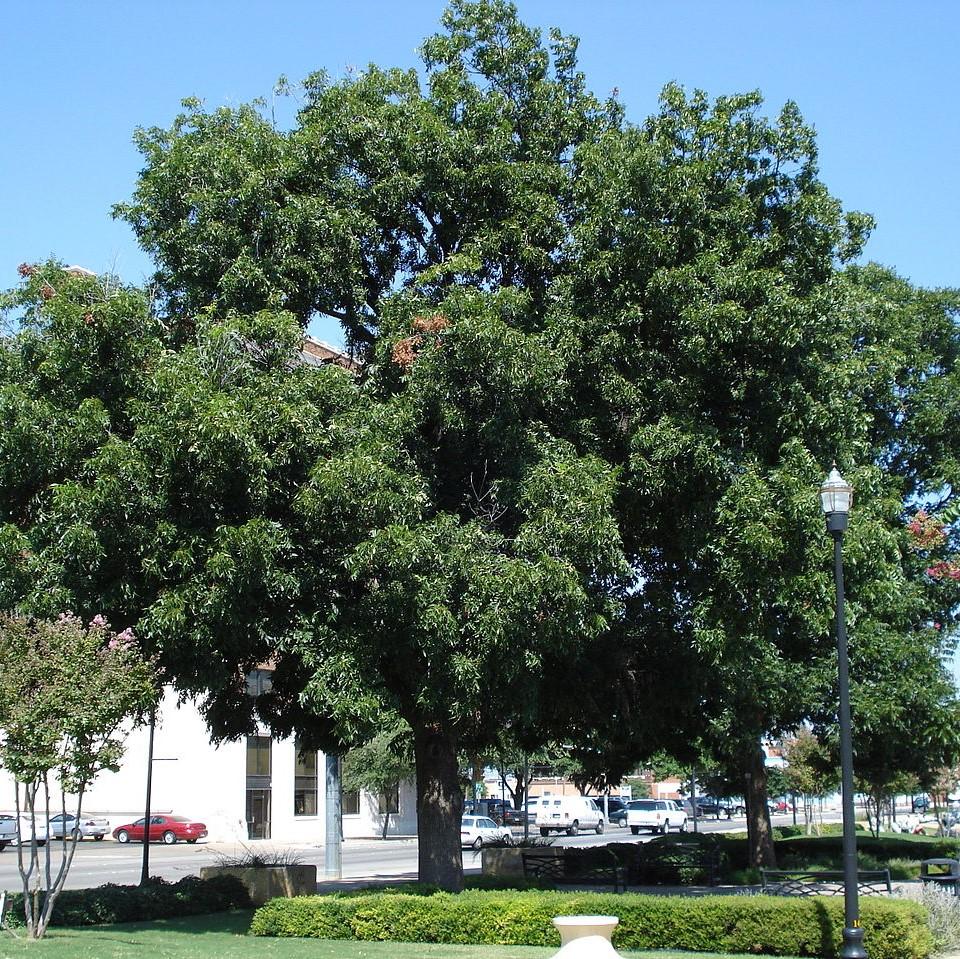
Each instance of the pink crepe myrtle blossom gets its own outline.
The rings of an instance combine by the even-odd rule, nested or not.
[[[944,579],[948,579],[956,581],[960,580],[960,567],[954,563],[946,561],[938,561],[926,569],[926,572],[931,578],[940,580]]]
[[[112,637],[108,643],[108,649],[115,650],[125,648],[130,646],[134,643],[135,637],[133,631],[129,627]]]
[[[935,517],[930,516],[926,511],[921,510],[916,513],[911,521],[906,525],[913,538],[915,548],[919,550],[927,550],[935,548],[946,542],[946,535],[943,522]]]

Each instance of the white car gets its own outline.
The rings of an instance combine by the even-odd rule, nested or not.
[[[672,827],[681,832],[687,831],[687,817],[685,812],[678,808],[677,804],[671,800],[639,799],[627,803],[627,825],[635,836],[643,829],[666,834]]]
[[[36,827],[35,832],[29,815],[21,815],[19,819],[19,840],[22,845],[28,845],[35,839],[37,845],[41,846],[46,843],[48,836],[47,824],[38,819],[36,822]]]
[[[95,840],[102,840],[110,831],[108,819],[101,817],[92,817],[84,816],[78,823],[77,818],[74,814],[61,814],[51,817],[49,824],[49,834],[51,838],[61,838],[65,834],[69,839],[76,833],[79,839],[91,837]]]
[[[512,837],[512,833],[509,827],[499,826],[491,818],[483,816],[463,816],[461,822],[461,847],[471,846],[475,849],[479,849],[485,844],[499,839]]]

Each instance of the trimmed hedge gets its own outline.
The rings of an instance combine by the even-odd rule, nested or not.
[[[956,858],[960,847],[960,840],[949,837],[929,837],[883,834],[878,838],[858,832],[857,837],[857,848],[878,858],[932,858],[941,857]],[[826,836],[804,836],[780,840],[776,844],[777,851],[794,852],[805,852],[812,848],[841,852],[842,848],[842,835],[828,835]]]
[[[71,927],[153,920],[225,911],[233,908],[251,909],[253,905],[242,882],[232,876],[222,876],[204,880],[194,876],[187,876],[173,884],[157,877],[144,887],[109,884],[90,889],[63,889],[55,903],[51,925]],[[23,894],[11,895],[5,921],[9,926],[21,926],[24,922]]]
[[[559,935],[550,922],[553,916],[568,914],[609,914],[621,919],[613,938],[618,948],[642,950],[659,949],[822,957],[829,959],[838,955],[843,929],[843,900],[839,897],[798,898],[758,896],[669,897],[538,891],[485,892],[469,891],[459,894],[441,893],[425,896],[402,894],[330,895],[273,900],[256,911],[250,930],[253,935],[411,942],[559,946]],[[870,959],[925,959],[934,948],[924,909],[919,903],[898,900],[864,899],[860,905]]]

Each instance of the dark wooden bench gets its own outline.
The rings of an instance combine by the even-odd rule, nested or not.
[[[654,841],[639,847],[635,864],[635,880],[637,884],[699,884],[716,885],[721,879],[722,852],[719,846],[709,843]]]
[[[839,896],[844,895],[844,875],[842,871],[820,870],[783,870],[761,869],[762,892],[773,895],[798,896],[812,896],[816,895]],[[872,895],[891,894],[892,890],[889,869],[861,870],[857,873],[858,892],[862,895]]]
[[[522,857],[524,877],[560,884],[611,885],[615,894],[626,890],[626,870],[619,862],[615,855],[611,852],[608,861],[581,863],[574,857],[568,858],[561,849],[552,853],[537,852],[523,852]]]

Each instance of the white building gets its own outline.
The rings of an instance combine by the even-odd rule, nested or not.
[[[175,693],[166,689],[159,709],[155,735],[151,811],[184,815],[207,824],[210,841],[243,841],[265,839],[283,842],[323,843],[325,826],[324,753],[312,751],[298,755],[295,738],[276,740],[265,734],[214,746],[198,709],[192,703],[178,705]],[[112,828],[144,815],[149,730],[141,727],[130,734],[121,767],[117,772],[102,771],[83,798],[83,812],[108,816]],[[381,836],[389,806],[388,836],[416,834],[416,791],[411,783],[402,783],[392,795],[383,797],[361,792],[342,796],[344,838]],[[9,775],[0,770],[0,809],[13,808],[13,785]]]

